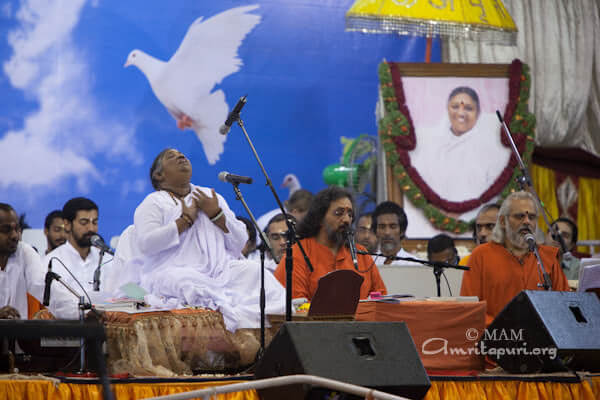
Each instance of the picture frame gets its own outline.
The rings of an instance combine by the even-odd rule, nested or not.
[[[514,178],[519,174],[516,157],[512,154],[510,141],[501,128],[500,122],[496,115],[498,111],[509,127],[514,142],[523,160],[529,162],[533,149],[535,116],[527,110],[531,80],[528,66],[515,59],[511,64],[458,64],[402,63],[382,62],[379,69],[380,87],[380,111],[378,117],[378,133],[386,163],[386,187],[387,199],[402,205],[407,209],[418,209],[424,224],[435,230],[461,234],[471,229],[471,223],[478,209],[486,203],[499,201],[518,188]],[[471,112],[471,125],[464,123],[469,117],[456,118],[450,110],[452,96],[460,100],[460,107],[477,106],[477,112]],[[451,95],[453,90],[464,87],[472,89],[473,95]],[[405,197],[412,204],[404,204]],[[464,129],[459,128],[461,118]]]

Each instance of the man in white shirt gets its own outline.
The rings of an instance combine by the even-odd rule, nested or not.
[[[48,265],[51,261],[53,271],[60,275],[64,282],[77,291],[81,290],[80,284],[88,294],[93,290],[93,280],[94,272],[98,267],[100,259],[100,252],[96,247],[92,247],[90,240],[92,236],[98,233],[98,207],[92,200],[81,197],[68,200],[63,207],[62,213],[65,224],[65,230],[69,232],[67,242],[48,253],[44,259],[43,265]]]
[[[19,240],[19,225],[17,215],[13,208],[8,204],[0,203],[0,319],[10,319],[27,318],[28,314],[27,292],[42,302],[45,283],[45,272],[38,254],[31,246]],[[76,319],[78,315],[78,300],[63,288],[53,287],[49,309],[57,318]]]
[[[408,224],[407,217],[402,207],[395,203],[390,201],[386,201],[379,204],[373,212],[372,221],[372,227],[379,241],[379,250],[385,257],[402,257],[419,258],[402,248],[402,244]],[[382,264],[391,264],[395,260],[388,258]],[[396,261],[396,263],[409,264],[411,262],[404,261]]]
[[[184,155],[175,149],[166,149],[157,156],[150,170],[152,184],[156,191],[148,195],[135,211],[133,227],[126,228],[126,234],[121,236],[115,258],[122,266],[120,270],[127,274],[137,271],[137,276],[132,279],[148,292],[144,300],[152,306],[172,309],[188,306],[198,306],[221,311],[227,330],[234,331],[238,328],[257,328],[260,320],[259,297],[260,270],[258,263],[241,258],[241,252],[248,238],[244,224],[236,218],[224,198],[211,189],[190,184],[192,165]],[[266,314],[282,314],[285,307],[285,290],[271,274],[265,274],[266,304]]]

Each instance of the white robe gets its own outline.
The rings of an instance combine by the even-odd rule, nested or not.
[[[395,260],[388,264],[384,264],[386,258],[377,256],[378,257],[374,257],[375,262],[377,266],[388,266],[395,265],[414,266],[418,266],[422,264],[415,262],[411,261],[399,260]],[[402,248],[396,253],[396,257],[410,258],[421,259],[417,256],[409,252]],[[381,253],[380,247],[377,252]]]
[[[409,153],[411,162],[426,183],[443,199],[458,202],[479,198],[494,182],[508,163],[511,152],[509,148],[502,145],[500,137],[500,125],[495,115],[482,113],[471,130],[459,136],[455,136],[450,129],[450,123],[447,114],[439,126],[431,128],[425,128],[417,133],[417,144],[414,150]]]
[[[278,266],[274,259],[269,256],[270,255],[265,254],[265,261],[264,259],[265,270],[274,273],[275,270]],[[260,253],[259,249],[254,251],[248,255],[248,259],[254,261],[258,262],[260,264],[261,260],[260,259]]]
[[[28,313],[27,293],[29,293],[41,302],[43,301],[43,295],[45,284],[45,275],[46,269],[43,265],[39,255],[31,246],[21,241],[18,245],[16,252],[9,257],[5,270],[0,270],[0,307],[8,305],[18,310],[22,319],[27,319]],[[54,281],[51,287],[51,293],[49,309],[57,318],[78,319],[78,299]]]
[[[148,195],[135,211],[134,226],[127,229],[120,239],[115,260],[115,269],[120,262],[127,280],[137,283],[149,293],[144,300],[153,307],[178,308],[189,305],[210,308],[221,312],[228,330],[233,331],[239,328],[257,328],[260,323],[259,294],[260,270],[258,263],[244,259],[240,260],[241,252],[247,240],[246,226],[237,219],[222,196],[217,194],[219,205],[225,216],[228,233],[224,232],[211,221],[206,214],[200,211],[192,227],[179,234],[175,220],[181,216],[181,203],[164,191],[157,191]],[[271,274],[265,274],[266,314],[283,313],[285,308],[285,290]],[[198,188],[211,197],[211,189],[192,185],[192,190]],[[128,281],[110,282],[110,287],[120,287]],[[191,204],[192,197],[191,193],[183,199],[187,204]]]

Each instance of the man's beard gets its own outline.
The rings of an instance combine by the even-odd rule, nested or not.
[[[396,247],[396,244],[392,242],[383,242],[381,245],[381,251],[385,254],[393,253]]]
[[[520,225],[516,230],[512,230],[509,224],[506,224],[506,233],[508,241],[515,247],[519,249],[528,249],[528,244],[525,238],[525,232],[520,231],[526,228],[530,234],[531,232],[526,226]]]
[[[330,227],[326,226],[326,229],[329,241],[333,244],[337,246],[339,246],[344,242],[345,238],[345,233],[344,235],[345,228],[341,227],[339,229],[335,230],[331,229]]]
[[[57,240],[51,241],[51,243],[50,244],[52,249],[53,249],[65,243],[66,241],[66,239],[59,239]]]
[[[74,237],[76,243],[80,248],[91,247],[91,238],[94,234],[94,232],[89,232],[79,237]]]

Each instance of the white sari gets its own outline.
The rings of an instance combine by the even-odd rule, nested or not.
[[[260,268],[258,263],[244,259],[239,259],[247,238],[246,226],[234,216],[223,197],[217,194],[219,205],[223,211],[229,233],[225,233],[211,221],[206,214],[200,211],[192,227],[179,235],[175,220],[181,216],[181,203],[163,190],[149,194],[135,211],[134,226],[127,228],[119,242],[115,261],[123,265],[123,280],[115,276],[110,287],[117,288],[128,282],[137,283],[149,293],[144,299],[150,306],[165,308],[181,308],[189,305],[210,308],[221,312],[228,330],[233,331],[239,328],[257,328],[260,322],[259,296]],[[267,273],[265,279],[267,314],[283,313],[285,308],[285,290],[271,274]],[[198,188],[211,197],[211,189],[192,185],[192,190]],[[182,200],[191,205],[192,197],[191,193]]]

